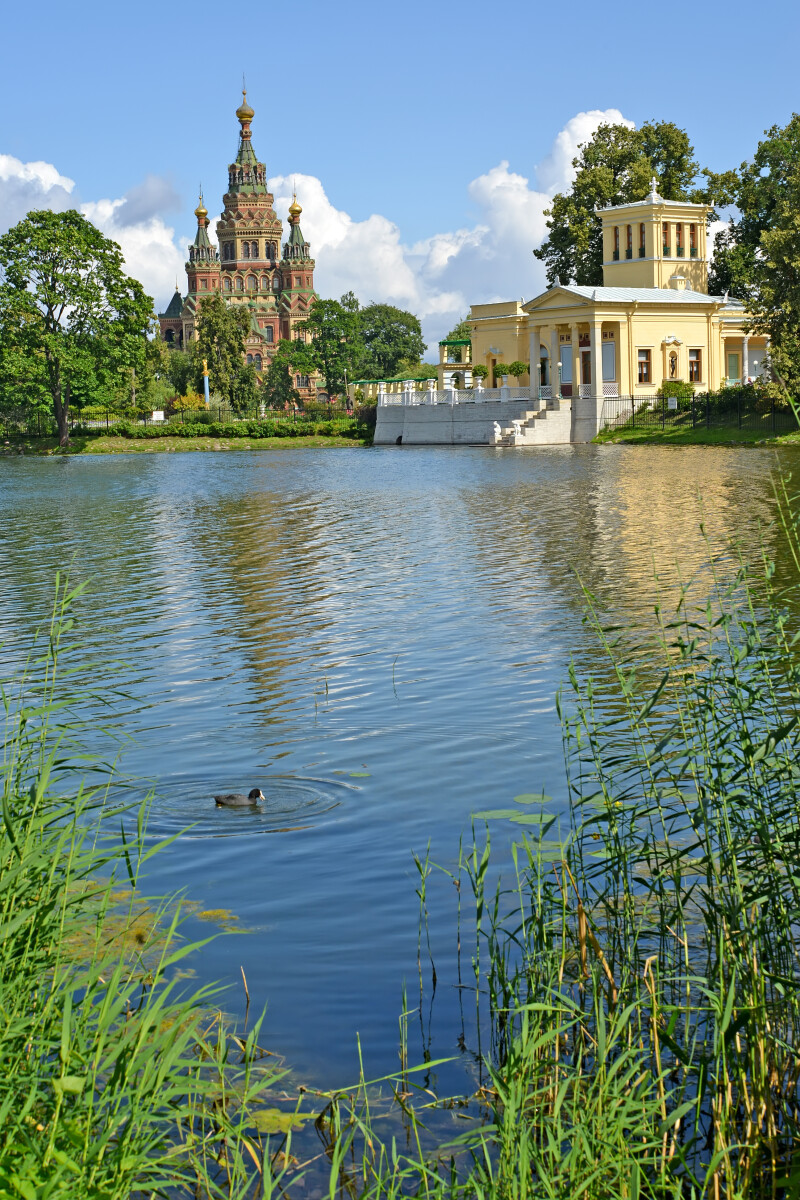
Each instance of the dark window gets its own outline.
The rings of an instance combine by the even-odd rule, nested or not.
[[[265,340],[269,343],[274,343],[274,331],[272,325],[265,327],[264,332]]]
[[[640,349],[638,352],[638,382],[641,384],[649,384],[651,381],[651,351],[648,349]]]
[[[702,354],[700,349],[689,349],[689,380],[692,382],[699,382],[702,378]]]
[[[242,242],[242,258],[250,258],[250,246],[249,242]]]

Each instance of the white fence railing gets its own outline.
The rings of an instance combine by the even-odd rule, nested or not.
[[[378,404],[383,407],[392,406],[414,407],[426,405],[448,405],[511,401],[527,401],[536,405],[554,400],[552,386],[544,385],[537,390],[526,387],[477,388],[469,389],[411,390],[379,393]],[[619,384],[604,382],[602,386],[602,398],[616,398],[619,394]],[[591,398],[597,395],[592,385],[581,384],[579,388],[580,398]]]
[[[479,403],[509,401],[530,401],[532,397],[531,389],[527,387],[508,387],[502,388],[418,390],[379,394],[378,400],[379,406],[395,406],[414,407],[423,405]],[[542,388],[542,393],[550,390]],[[543,395],[542,399],[548,398]]]

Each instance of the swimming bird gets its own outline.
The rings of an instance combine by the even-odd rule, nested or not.
[[[259,788],[253,788],[248,795],[235,793],[218,795],[213,796],[217,806],[238,807],[252,807],[265,798],[262,792]]]

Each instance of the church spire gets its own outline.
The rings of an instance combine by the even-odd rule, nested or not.
[[[208,211],[204,204],[202,190],[200,190],[199,201],[195,214],[197,221],[197,230],[193,244],[189,249],[190,262],[210,262],[216,260],[216,252],[208,236]]]
[[[246,89],[242,88],[242,101],[236,111],[236,116],[240,124],[240,133],[238,150],[235,162],[229,166],[229,192],[266,193],[266,170],[263,163],[258,162],[252,143],[251,123],[255,114],[247,99]]]

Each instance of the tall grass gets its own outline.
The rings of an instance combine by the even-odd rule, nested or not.
[[[142,835],[120,841],[119,812],[107,804],[108,768],[82,753],[79,715],[88,698],[76,694],[60,660],[69,652],[71,592],[59,584],[52,623],[13,690],[3,696],[5,717],[0,838],[0,1196],[39,1200],[52,1197],[124,1200],[137,1196],[253,1197],[268,1153],[251,1110],[254,1102],[276,1077],[258,1066],[258,1022],[243,1041],[232,1034],[219,1010],[216,991],[179,981],[178,965],[194,947],[179,938],[179,910],[169,906],[147,908],[138,896],[138,875],[147,856]]]

